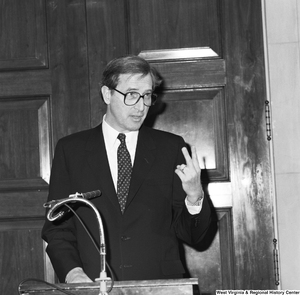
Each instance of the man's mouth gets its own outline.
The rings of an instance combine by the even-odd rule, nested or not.
[[[132,117],[131,115],[132,119],[136,121],[140,121],[143,117],[144,116],[138,116],[132,115]]]

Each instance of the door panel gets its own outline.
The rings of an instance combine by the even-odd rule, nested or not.
[[[128,41],[130,53],[137,54],[144,50],[170,49],[179,48],[200,47],[209,46],[215,51],[220,54],[221,45],[220,32],[219,33],[220,23],[218,5],[218,0],[204,0],[200,1],[194,0],[189,0],[187,6],[187,1],[183,0],[169,0],[165,1],[155,0],[150,1],[144,0],[135,0],[133,1],[126,1],[127,5],[127,13],[128,21],[127,25],[128,31]]]
[[[196,47],[194,54],[194,60],[182,60],[168,57],[168,51],[172,57],[172,52],[162,49],[160,61],[152,61],[151,52],[143,52],[139,55],[148,57],[150,63],[157,69],[164,80],[163,88],[158,105],[153,108],[150,112],[146,123],[148,123],[156,128],[172,132],[183,136],[187,143],[196,146],[201,169],[206,169],[207,176],[212,180],[229,181],[228,153],[226,141],[226,111],[224,91],[225,81],[225,61],[214,57],[210,60],[205,56],[200,57],[196,55],[196,52],[202,53]],[[155,54],[156,59],[159,58],[159,50]],[[180,56],[184,55],[185,49],[176,52],[184,52]]]
[[[2,25],[0,29],[1,31],[0,56],[0,71],[8,70],[29,69],[40,69],[48,67],[47,49],[47,45],[46,41],[47,37],[46,32],[45,9],[45,0],[20,1],[16,0],[12,0],[10,1],[2,1],[1,5]]]

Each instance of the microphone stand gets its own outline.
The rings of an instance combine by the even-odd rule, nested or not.
[[[99,295],[108,295],[107,288],[107,282],[111,278],[107,277],[106,266],[106,250],[104,234],[103,225],[101,217],[97,209],[92,202],[82,197],[82,194],[77,193],[69,196],[69,198],[57,200],[54,200],[44,204],[44,207],[50,208],[47,214],[48,221],[53,221],[63,216],[65,212],[61,211],[54,215],[54,213],[58,208],[67,203],[82,202],[89,206],[94,210],[98,223],[99,227],[100,245],[100,277],[95,280],[100,282],[100,291]]]

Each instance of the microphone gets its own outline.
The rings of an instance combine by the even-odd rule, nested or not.
[[[101,191],[99,190],[95,190],[97,191],[93,191],[84,193],[81,194],[82,198],[89,200],[93,198],[97,197],[101,195]]]
[[[43,207],[46,208],[51,208],[56,204],[61,202],[65,200],[70,200],[74,199],[74,202],[76,202],[76,198],[81,198],[86,199],[88,200],[96,197],[101,195],[102,194],[100,190],[95,190],[97,191],[93,191],[84,193],[79,193],[77,192],[74,194],[69,195],[69,198],[59,199],[49,201],[43,204]]]
[[[47,218],[51,221],[61,218],[64,214],[70,212],[70,209],[66,206],[63,207],[65,208],[61,208],[59,212],[53,217],[54,212],[60,207],[66,203],[76,203],[79,199],[83,199],[88,200],[96,197],[101,195],[101,191],[99,190],[95,190],[97,191],[93,191],[84,193],[80,193],[76,192],[75,194],[71,194],[68,198],[52,200],[45,203],[43,205],[44,208],[49,208],[49,213],[48,211]]]

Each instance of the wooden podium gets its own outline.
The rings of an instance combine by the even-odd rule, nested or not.
[[[198,278],[191,278],[189,279],[156,280],[134,281],[118,281],[114,283],[114,287],[109,294],[114,295],[138,295],[142,294],[165,295],[190,295],[194,294],[194,289],[198,287]],[[36,283],[28,284],[26,283],[20,287],[20,293],[24,295],[60,295],[65,294],[53,286],[41,283]],[[56,286],[73,294],[88,295],[99,295],[99,284],[97,283],[73,284],[57,284]],[[108,289],[110,286],[110,281],[108,284]]]

